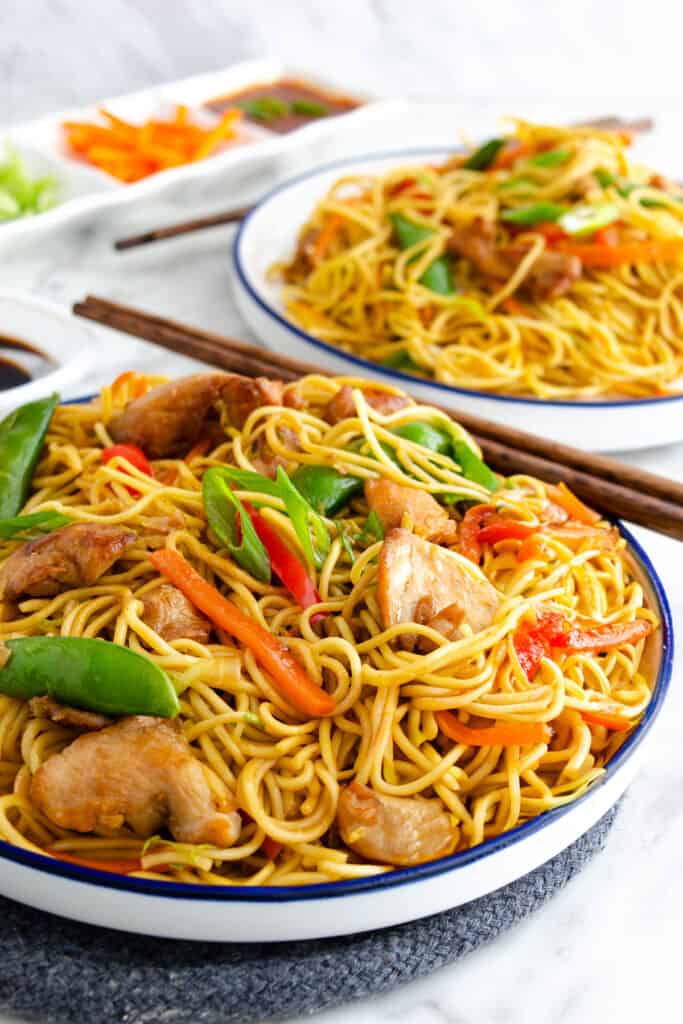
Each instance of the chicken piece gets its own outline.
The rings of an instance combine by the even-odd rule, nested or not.
[[[281,466],[286,469],[289,463],[286,457],[275,453],[264,436],[262,434],[254,447],[254,453],[251,460],[255,470],[263,475],[272,479],[276,478],[278,466]],[[300,450],[299,434],[287,426],[279,426],[277,432],[280,439],[285,446],[296,452]]]
[[[59,753],[49,758],[36,772],[31,785],[31,798],[40,811],[61,828],[87,833],[111,834],[126,824],[139,836],[148,837],[158,832],[166,822],[176,841],[230,847],[240,835],[242,823],[232,796],[216,806],[201,764],[184,738],[179,724],[173,720],[142,716],[132,716],[98,732],[81,736]]]
[[[321,228],[307,227],[300,235],[292,262],[283,268],[283,276],[286,281],[296,283],[300,276],[307,276],[316,266],[315,254],[317,242],[321,232]]]
[[[141,448],[150,459],[161,458],[182,454],[195,444],[202,433],[207,416],[230,377],[223,373],[205,373],[184,378],[161,385],[129,403],[123,412],[110,421],[108,428],[112,438],[118,443],[133,444]]]
[[[241,428],[254,410],[263,406],[283,405],[284,385],[282,381],[269,379],[265,377],[251,378],[236,376],[229,376],[223,386],[222,395],[231,425]]]
[[[377,793],[354,780],[340,794],[337,811],[337,822],[343,842],[364,859],[396,866],[413,866],[446,856],[454,851],[459,837],[457,828],[439,800],[419,797],[396,797]]]
[[[209,640],[212,628],[211,623],[198,612],[195,607],[178,588],[169,583],[163,583],[158,587],[144,594],[142,598],[143,604],[142,620],[160,636],[168,642],[178,639],[189,639],[205,645]]]
[[[422,621],[441,632],[450,639],[460,633],[460,624],[467,624],[475,634],[488,627],[494,619],[499,603],[498,594],[491,584],[474,568],[463,564],[463,559],[451,551],[414,535],[405,529],[393,529],[387,535],[380,552],[377,580],[377,595],[383,624],[385,628],[401,623]]]
[[[56,723],[85,730],[98,730],[112,724],[112,719],[105,715],[82,709],[60,704],[47,696],[33,698],[28,702],[32,715],[37,718],[46,718]]]
[[[135,533],[118,525],[90,523],[75,523],[24,544],[10,555],[0,570],[0,599],[15,601],[22,595],[39,596],[52,596],[67,588],[92,585],[137,540]]]
[[[446,510],[428,493],[419,489],[401,485],[387,479],[366,480],[365,487],[365,497],[370,509],[375,511],[381,522],[385,532],[401,525],[405,514],[408,517],[416,533],[435,542],[445,544],[456,543],[458,529],[455,521],[451,520]]]
[[[345,384],[327,404],[323,416],[325,420],[333,425],[345,419],[356,417],[356,409],[353,397],[353,390],[351,386]],[[410,400],[406,396],[389,393],[373,389],[363,389],[363,394],[366,401],[372,408],[384,415],[388,415],[404,408],[410,404]]]
[[[494,224],[479,219],[453,231],[448,243],[448,250],[464,257],[483,274],[498,281],[504,281],[512,275],[529,251],[530,245],[516,244],[497,246],[495,239],[496,228]],[[578,257],[546,250],[537,258],[520,287],[532,293],[535,298],[552,298],[564,295],[582,274],[582,264]]]

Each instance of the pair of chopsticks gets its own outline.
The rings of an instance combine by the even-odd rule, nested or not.
[[[143,233],[117,240],[114,244],[114,248],[120,251],[179,236],[212,227],[239,222],[250,212],[253,206],[245,206],[187,221],[150,230]],[[635,134],[647,133],[653,130],[654,122],[652,118],[642,118],[634,120],[627,120],[611,115],[580,123],[586,127],[592,127],[602,131],[614,131]]]
[[[528,474],[553,483],[562,481],[584,501],[606,516],[621,518],[683,541],[683,485],[599,454],[590,453],[455,409],[440,407],[469,431],[480,446],[487,462],[494,470],[503,474]],[[321,367],[249,344],[93,296],[89,296],[72,307],[75,314],[154,343],[165,349],[196,359],[226,371],[249,377],[269,376],[290,381],[310,373],[327,374]]]

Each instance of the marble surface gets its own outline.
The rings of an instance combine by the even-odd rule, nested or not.
[[[670,92],[670,71],[678,63],[678,31],[662,32],[655,0],[644,18],[642,4],[562,5],[527,3],[524,14],[500,0],[484,6],[473,0],[431,2],[429,18],[421,7],[398,0],[350,1],[343,5],[263,2],[252,16],[241,5],[205,0],[200,4],[122,0],[81,4],[75,0],[29,3],[4,0],[0,38],[0,78],[6,119],[18,119],[277,50],[295,65],[313,67],[379,93],[459,98],[449,109],[449,140],[462,128],[476,135],[498,114],[513,110],[561,119],[587,112],[655,113],[660,130],[642,145],[642,155],[683,176],[683,150],[676,99]],[[312,1018],[318,1024],[384,1024],[393,1021],[428,1024],[580,1024],[678,1019],[679,928],[683,913],[683,873],[678,870],[683,839],[683,761],[679,754],[683,699],[675,677],[668,715],[658,728],[659,742],[627,796],[605,852],[574,882],[535,917],[465,961],[390,995]],[[51,237],[0,254],[0,282],[68,305],[90,291],[228,334],[250,338],[232,303],[229,279],[229,244],[233,228],[224,228],[123,255],[112,251],[113,238],[255,195],[264,182],[246,182],[238,198],[228,181],[199,197],[178,195],[79,220]],[[92,390],[122,368],[133,366],[177,376],[196,364],[117,334],[97,330],[97,369],[79,390]],[[683,554],[675,542],[639,531],[669,591],[676,621],[683,613]],[[683,445],[625,455],[625,459],[679,479],[683,478]],[[634,75],[626,56],[635,27],[648,57],[647,74]],[[388,128],[381,143],[420,136],[417,120]],[[330,147],[336,155],[353,152],[360,142],[351,132]],[[305,165],[327,154],[308,153],[297,158]],[[533,17],[537,29],[529,36],[525,28]]]

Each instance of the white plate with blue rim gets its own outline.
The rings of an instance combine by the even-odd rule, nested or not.
[[[300,229],[316,206],[339,177],[358,174],[382,174],[401,165],[442,161],[454,152],[441,146],[362,156],[325,165],[290,180],[269,192],[243,221],[235,237],[232,250],[233,288],[237,306],[248,324],[269,348],[317,364],[320,368],[351,376],[367,376],[402,388],[423,401],[487,418],[591,451],[629,451],[683,440],[683,394],[641,399],[584,400],[549,400],[470,390],[389,369],[316,338],[289,319],[284,308],[281,283],[269,278],[268,271],[273,263],[291,258]]]
[[[460,906],[515,881],[561,852],[592,827],[618,801],[638,771],[657,736],[655,726],[665,708],[673,664],[673,626],[665,591],[646,553],[626,528],[620,526],[628,545],[633,571],[644,589],[646,603],[658,616],[662,626],[647,640],[642,668],[652,683],[652,698],[639,724],[609,762],[603,775],[580,797],[473,848],[415,867],[395,870],[373,877],[300,887],[205,886],[151,880],[107,873],[68,863],[0,842],[0,894],[41,910],[91,924],[167,938],[212,941],[264,942],[323,938],[396,925]]]

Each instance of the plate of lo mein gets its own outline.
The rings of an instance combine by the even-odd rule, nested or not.
[[[671,669],[672,632],[665,594],[643,550],[621,526],[604,520],[562,485],[492,473],[470,435],[444,413],[379,382],[313,375],[291,383],[212,372],[170,382],[127,371],[93,399],[62,405],[56,396],[24,405],[0,423],[0,892],[29,904],[87,922],[167,937],[251,941],[322,937],[403,922],[467,902],[528,872],[583,834],[619,798],[636,770],[665,697]]]
[[[339,372],[365,373],[409,388],[424,400],[460,404],[462,408],[590,448],[605,450],[629,449],[681,439],[675,413],[680,409],[683,374],[683,188],[631,159],[624,134],[517,121],[510,132],[469,151],[415,150],[344,160],[293,179],[268,195],[244,221],[233,244],[235,294],[243,314],[261,336]],[[642,430],[633,431],[632,412],[642,407]]]

